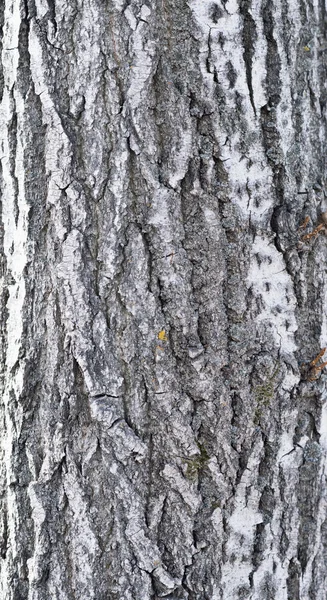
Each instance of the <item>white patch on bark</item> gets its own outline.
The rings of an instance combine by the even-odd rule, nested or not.
[[[95,597],[95,593],[93,570],[93,564],[96,557],[100,551],[98,546],[97,539],[92,530],[92,520],[88,512],[87,500],[85,499],[83,489],[79,481],[79,476],[75,465],[67,456],[67,462],[68,470],[64,480],[64,489],[69,503],[69,507],[72,513],[72,529],[69,541],[72,555],[74,559],[72,563],[73,570],[72,575],[73,584],[79,588],[86,591],[90,600]]]
[[[262,299],[264,306],[257,318],[257,322],[266,321],[271,326],[276,341],[276,345],[280,347],[282,352],[286,354],[292,354],[296,349],[296,345],[294,339],[294,334],[297,329],[297,323],[294,315],[296,304],[296,299],[293,290],[293,285],[290,276],[287,272],[281,253],[277,251],[271,240],[268,240],[266,236],[262,236],[257,235],[253,244],[252,249],[251,264],[248,276],[248,284],[255,293],[257,297]]]
[[[8,286],[9,296],[7,303],[7,343],[3,399],[4,411],[4,430],[2,434],[2,446],[7,482],[8,530],[8,541],[9,551],[2,565],[0,586],[1,590],[7,590],[7,578],[11,576],[7,571],[7,566],[20,551],[16,544],[16,530],[19,526],[19,521],[14,488],[11,484],[16,482],[12,467],[12,455],[14,443],[19,436],[22,420],[22,411],[18,405],[14,422],[12,415],[12,393],[17,400],[22,392],[24,372],[24,361],[19,359],[23,329],[23,308],[25,297],[24,269],[27,261],[27,233],[29,208],[25,200],[24,185],[24,101],[19,91],[14,87],[19,60],[18,41],[20,22],[19,3],[6,0],[5,21],[8,25],[4,29],[2,59],[4,82],[3,96],[0,108],[0,143],[3,153],[1,157],[3,181],[2,223],[4,230],[4,252],[7,263],[7,272],[12,278]],[[14,173],[9,144],[9,133],[12,117],[15,112],[17,116],[17,143]],[[15,374],[11,371],[15,365]],[[2,279],[1,286],[6,283]]]
[[[50,179],[50,183],[48,191],[48,201],[54,205],[61,195],[61,190],[71,183],[70,169],[71,161],[71,149],[69,141],[63,128],[47,86],[47,82],[46,77],[43,71],[44,67],[43,52],[38,36],[38,31],[35,22],[32,20],[30,25],[29,48],[32,76],[36,94],[40,95],[43,113],[43,122],[47,125],[46,144],[47,151],[46,158],[46,172]]]
[[[252,559],[255,528],[257,524],[262,523],[263,519],[261,514],[258,510],[259,492],[253,484],[257,480],[258,461],[262,448],[262,442],[260,442],[255,449],[235,493],[233,511],[228,520],[227,526],[228,537],[225,549],[227,560],[222,566],[221,570],[222,574],[221,586],[223,591],[223,598],[228,600],[237,596],[237,592],[240,587],[249,585],[249,576],[253,570],[253,566]]]

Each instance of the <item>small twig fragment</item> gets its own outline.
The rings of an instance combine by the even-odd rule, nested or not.
[[[310,217],[308,216],[306,216],[303,222],[299,227],[299,229],[305,229],[308,225],[310,221]]]
[[[320,363],[322,364],[317,364],[319,361],[323,356],[326,350],[326,347],[322,349],[321,350],[317,356],[310,362],[309,369],[308,378],[307,376],[308,381],[315,381],[318,377],[319,374],[326,365],[327,367],[327,361]]]
[[[316,366],[315,369],[316,371],[320,371],[321,370],[327,365],[327,361],[325,362],[324,362],[321,364]]]
[[[317,363],[324,354],[326,350],[326,347],[325,347],[323,348],[322,348],[318,355],[310,362],[310,366],[312,367],[316,366]]]
[[[321,230],[325,227],[322,223],[318,225],[312,232],[305,235],[302,238],[303,241],[307,241],[311,239],[313,238],[311,237],[316,237]]]

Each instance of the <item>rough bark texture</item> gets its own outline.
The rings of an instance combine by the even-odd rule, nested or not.
[[[327,342],[327,240],[323,226],[314,233],[326,208],[326,94],[327,60],[325,0],[1,0],[0,9],[2,56],[0,78],[1,230],[1,486],[0,597],[5,600],[243,600],[326,600],[327,583],[327,518],[326,473],[327,434],[326,375],[318,368],[324,358],[309,366]]]

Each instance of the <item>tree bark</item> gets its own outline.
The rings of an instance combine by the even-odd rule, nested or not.
[[[326,0],[58,0],[3,0],[0,7],[1,49],[0,89],[1,217],[1,460],[0,597],[5,600],[234,600],[326,600],[327,519],[326,502],[327,405],[323,347],[327,346],[326,173]]]

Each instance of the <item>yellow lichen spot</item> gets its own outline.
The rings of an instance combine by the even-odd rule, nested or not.
[[[310,47],[308,46],[304,46],[303,50],[304,48],[304,51],[309,52],[310,51]]]
[[[159,339],[162,341],[168,341],[168,338],[164,329],[163,329],[159,332],[158,336],[158,340]]]

